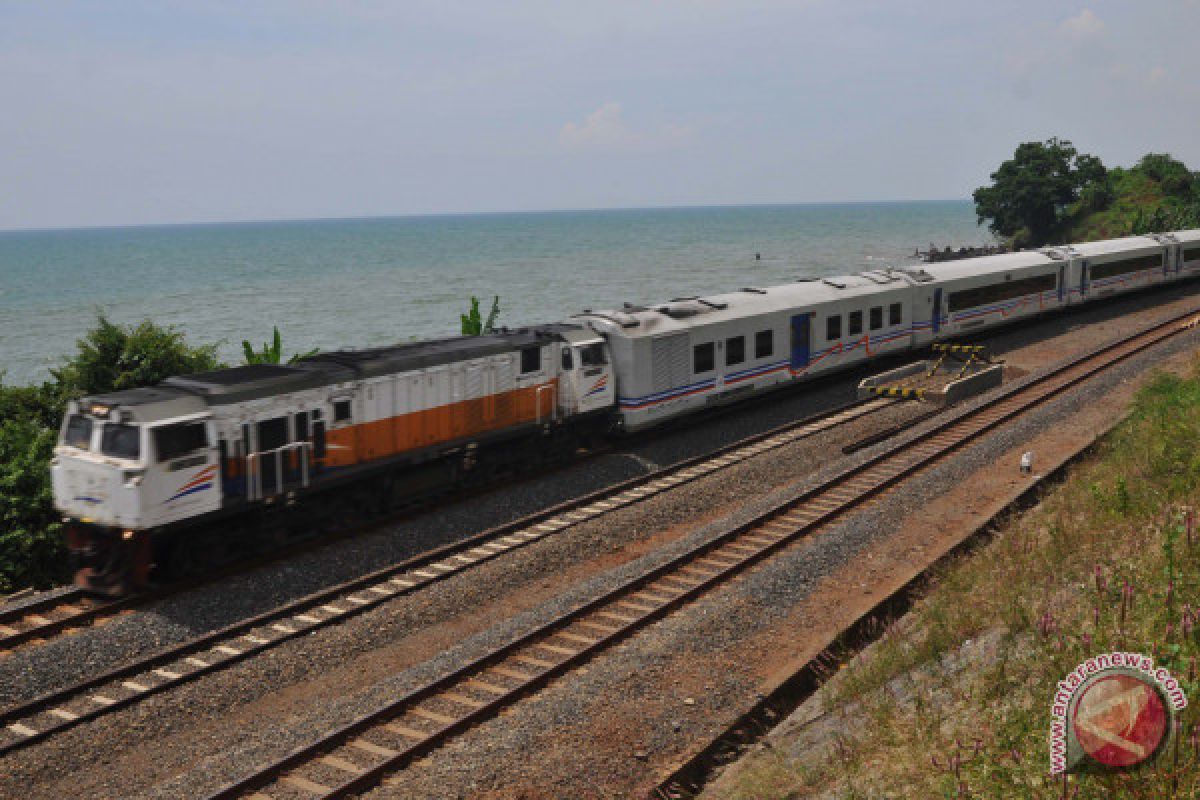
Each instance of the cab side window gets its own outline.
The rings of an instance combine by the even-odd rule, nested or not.
[[[607,364],[607,360],[603,345],[599,343],[595,343],[580,348],[580,359],[583,366],[601,366]]]
[[[521,374],[525,374],[540,371],[541,367],[541,347],[535,346],[525,348],[520,351],[521,362],[520,369]]]
[[[153,429],[153,435],[157,460],[161,462],[172,460],[208,446],[207,437],[204,424],[199,422],[193,422],[160,427]]]

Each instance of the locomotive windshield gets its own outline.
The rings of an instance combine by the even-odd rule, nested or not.
[[[83,450],[89,450],[93,427],[92,420],[80,414],[73,414],[69,416],[63,437],[63,444]]]
[[[140,431],[138,426],[113,423],[107,423],[103,429],[101,439],[101,450],[104,455],[124,459],[137,460],[140,455]]]

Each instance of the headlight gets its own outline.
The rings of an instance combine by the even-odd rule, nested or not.
[[[139,472],[135,473],[126,473],[124,485],[127,488],[135,488],[141,485],[143,478],[143,473]]]

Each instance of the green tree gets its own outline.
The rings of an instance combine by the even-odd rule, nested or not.
[[[1025,142],[1017,147],[1013,158],[1002,163],[991,176],[993,185],[977,188],[973,195],[979,223],[988,222],[991,230],[999,235],[1010,238],[1019,246],[1039,246],[1048,242],[1063,227],[1069,206],[1080,199],[1081,193],[1087,188],[1086,202],[1093,205],[1103,205],[1111,200],[1105,167],[1097,157],[1079,153],[1070,141],[1053,138],[1043,142]]]
[[[67,566],[59,519],[53,507],[48,467],[58,430],[42,425],[33,415],[0,420],[0,592],[7,592],[22,586],[45,586],[66,579]]]
[[[482,316],[480,310],[480,300],[473,295],[470,299],[471,307],[469,313],[460,315],[462,335],[475,336],[493,333],[495,329],[495,323],[500,312],[499,297],[495,296],[486,320]]]
[[[273,326],[273,338],[271,343],[264,343],[261,351],[255,351],[247,339],[242,341],[245,364],[280,364],[282,359],[282,353],[281,336],[277,326]],[[307,358],[316,355],[319,351],[314,349],[302,354],[294,354],[289,358],[288,363],[293,363],[303,358]]]
[[[99,313],[96,326],[77,342],[77,353],[52,372],[64,398],[95,394],[156,384],[170,376],[206,371],[219,367],[215,345],[190,346],[181,332],[170,326],[161,326],[147,320],[135,326],[117,325]]]
[[[1164,196],[1187,201],[1192,199],[1196,181],[1195,176],[1182,162],[1165,153],[1149,153],[1142,158],[1134,169],[1139,171],[1157,182]]]

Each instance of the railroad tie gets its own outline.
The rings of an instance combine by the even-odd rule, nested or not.
[[[336,756],[329,755],[319,758],[320,762],[351,774],[359,774],[363,772],[364,768],[348,760]]]
[[[491,670],[497,673],[522,682],[527,682],[535,676],[523,672],[500,665],[491,667]]]
[[[394,723],[389,723],[381,726],[386,730],[404,737],[418,741],[428,739],[431,734],[409,727]]]
[[[400,752],[395,750],[372,743],[363,739],[356,739],[347,742],[347,745],[371,754],[389,758],[395,757]]]
[[[447,725],[456,721],[456,718],[417,706],[412,708],[407,712],[417,716],[443,725]]]
[[[544,643],[540,643],[535,646],[560,655],[568,656],[573,656],[577,654],[579,650],[565,648],[560,646]]]
[[[467,680],[466,685],[481,691],[498,696],[508,694],[509,690],[496,685],[476,678]]]
[[[452,702],[472,708],[481,708],[487,704],[456,692],[442,692],[438,697]]]
[[[587,646],[594,644],[599,640],[568,632],[558,632],[556,636],[573,642]]]
[[[554,667],[555,663],[524,654],[515,654],[512,658],[519,662],[542,669],[548,669]]]

